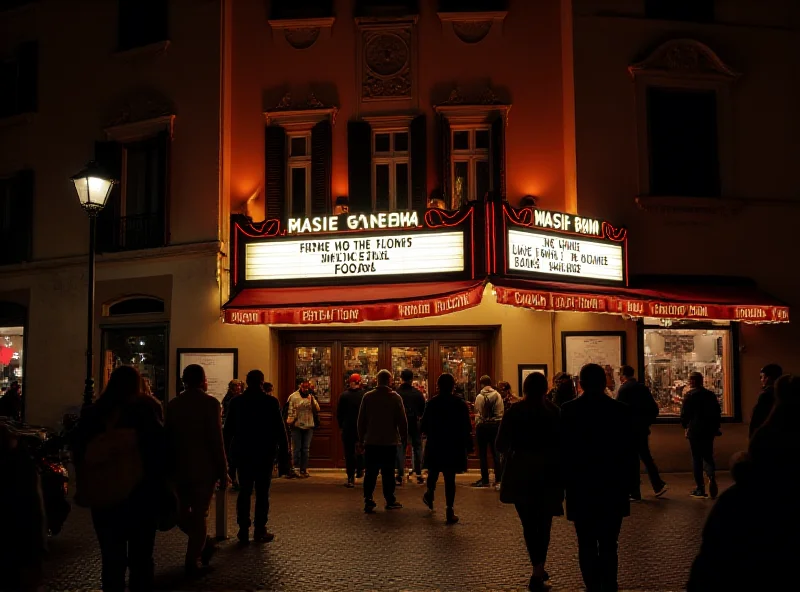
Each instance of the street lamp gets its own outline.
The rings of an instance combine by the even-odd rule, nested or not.
[[[96,218],[105,206],[114,184],[119,183],[93,160],[83,170],[71,177],[78,195],[80,205],[88,214],[90,223],[89,232],[88,312],[87,325],[86,374],[83,402],[85,406],[91,405],[94,397],[93,362],[94,310],[95,282],[95,254]]]

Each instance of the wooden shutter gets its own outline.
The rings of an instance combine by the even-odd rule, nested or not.
[[[330,121],[326,120],[316,124],[311,131],[311,202],[312,215],[317,216],[329,215],[331,209],[331,178],[332,156],[332,127]]]
[[[413,119],[410,125],[411,173],[411,207],[413,210],[422,211],[426,209],[427,205],[427,155],[426,132],[426,123],[424,115],[420,115]]]
[[[171,159],[171,139],[169,130],[164,130],[158,134],[157,138],[158,152],[158,184],[159,192],[156,211],[151,213],[158,215],[156,219],[161,225],[160,229],[157,225],[153,227],[153,232],[162,238],[164,246],[169,244],[170,232],[169,223],[170,199]]]
[[[14,180],[14,184],[11,203],[10,216],[13,227],[12,233],[14,242],[13,247],[16,262],[30,261],[32,257],[33,213],[34,188],[34,171],[27,169],[18,172]]]
[[[267,126],[265,132],[265,192],[267,217],[283,220],[285,216],[286,204],[286,134],[284,128],[277,126]]]
[[[372,208],[372,167],[371,158],[372,152],[371,147],[372,137],[370,123],[363,121],[350,121],[348,125],[348,164],[349,186],[349,208],[351,212],[370,212]]]
[[[100,165],[105,168],[107,172],[120,182],[113,187],[105,207],[98,216],[97,231],[97,251],[102,252],[121,248],[121,217],[123,216],[121,200],[122,178],[122,145],[116,142],[95,142],[95,161]]]
[[[440,162],[440,173],[441,197],[445,202],[447,210],[451,207],[452,201],[451,186],[450,188],[451,178],[451,131],[449,122],[444,115],[439,117],[440,129],[439,140]]]
[[[505,171],[505,117],[501,114],[498,118],[493,121],[491,129],[492,169],[493,192],[495,199],[506,200]]]
[[[38,107],[38,56],[39,54],[37,42],[27,42],[20,45],[18,57],[18,112],[23,113],[37,112]]]

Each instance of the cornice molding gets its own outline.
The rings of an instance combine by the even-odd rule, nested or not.
[[[489,20],[502,22],[507,17],[508,11],[475,11],[473,12],[438,12],[437,14],[441,22],[477,22]]]
[[[289,128],[293,128],[306,126],[310,127],[329,118],[332,124],[335,124],[336,116],[339,108],[333,107],[326,108],[279,110],[265,111],[264,114],[267,125],[278,125]]]
[[[413,114],[401,114],[399,115],[366,115],[362,116],[362,120],[368,122],[374,130],[397,128],[407,128],[411,122],[417,115]]]
[[[127,142],[153,136],[163,131],[168,131],[170,139],[173,139],[174,121],[176,116],[173,114],[163,115],[163,116],[111,126],[104,129],[105,133],[108,140],[118,142]]]
[[[291,29],[322,28],[331,28],[335,21],[335,17],[323,17],[319,18],[308,18],[286,19],[269,19],[268,22],[271,28],[276,30]]]
[[[734,81],[741,75],[723,62],[721,58],[708,46],[694,39],[683,38],[668,41],[659,46],[642,61],[632,64],[628,67],[628,71],[633,78],[643,77],[656,75],[680,78],[692,78],[710,80]]]

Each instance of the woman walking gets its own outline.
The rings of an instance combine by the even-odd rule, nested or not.
[[[154,399],[143,394],[140,374],[134,367],[122,366],[113,371],[105,390],[94,405],[85,409],[77,427],[75,454],[77,473],[76,502],[90,507],[94,527],[100,547],[102,564],[101,582],[104,591],[124,591],[126,569],[130,571],[130,591],[152,590],[154,570],[153,552],[161,502],[165,488],[166,467],[164,462],[166,445],[164,428],[160,418],[160,407]]]
[[[464,400],[454,394],[455,380],[452,375],[446,373],[439,376],[437,381],[438,395],[428,401],[420,425],[420,431],[427,436],[427,440],[424,453],[424,464],[428,469],[427,490],[423,496],[423,502],[433,511],[434,493],[440,472],[444,478],[446,506],[446,524],[455,524],[459,520],[454,511],[454,502],[456,490],[455,475],[467,471],[467,455],[473,449],[469,411]]]
[[[529,582],[529,591],[540,591],[545,589],[545,581],[549,579],[544,567],[549,546],[552,518],[563,514],[562,506],[564,495],[560,463],[560,413],[558,407],[547,399],[547,380],[543,374],[533,373],[527,376],[523,385],[523,400],[513,406],[504,414],[497,438],[497,448],[507,459],[502,481],[500,497],[502,502],[514,504],[522,524],[524,538],[533,568],[533,573]]]

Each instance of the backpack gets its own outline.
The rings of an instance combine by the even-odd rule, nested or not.
[[[138,443],[138,437],[135,429],[116,427],[116,421],[110,421],[107,425],[106,430],[95,437],[88,443],[84,457],[77,472],[77,484],[76,503],[84,507],[104,508],[116,505],[126,500],[143,478],[143,465]]]
[[[494,413],[495,401],[494,396],[490,399],[488,394],[483,394],[484,399],[484,403],[482,408],[481,417],[484,422],[490,421],[494,421]]]

